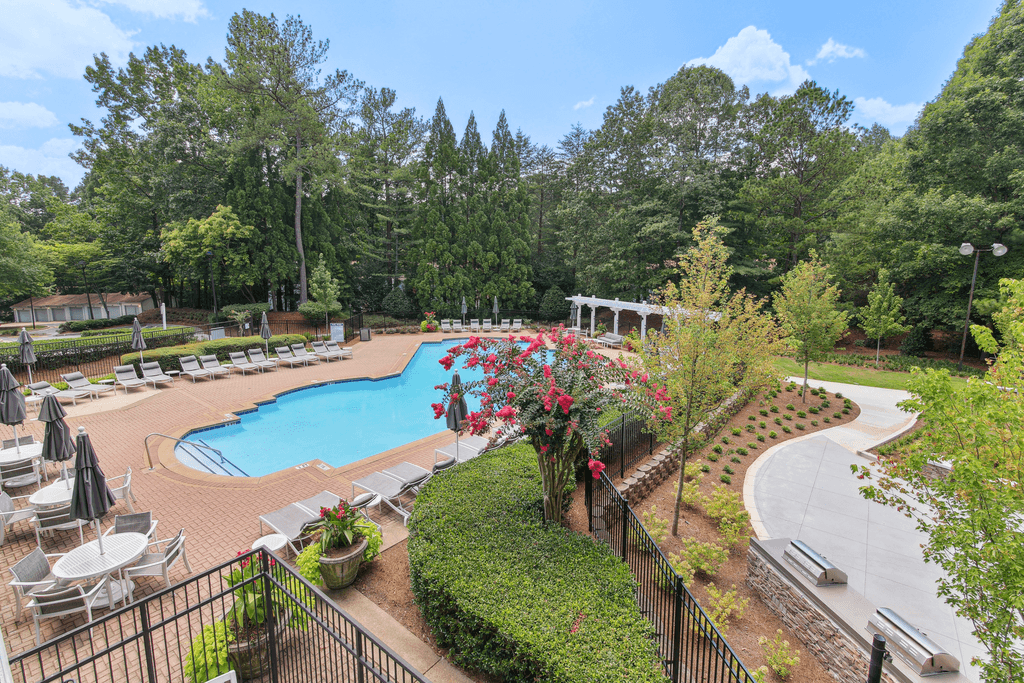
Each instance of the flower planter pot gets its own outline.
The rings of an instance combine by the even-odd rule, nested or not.
[[[268,628],[264,627],[259,633],[246,639],[236,640],[227,644],[228,656],[234,667],[240,680],[250,680],[260,678],[270,668],[270,640]],[[273,627],[279,650],[281,646],[285,628],[290,619],[290,613],[286,611],[279,614]]]
[[[327,588],[337,590],[345,587],[353,583],[363,559],[363,554],[368,544],[366,537],[361,537],[357,543],[347,549],[345,553],[337,557],[321,556],[319,562],[321,575]]]

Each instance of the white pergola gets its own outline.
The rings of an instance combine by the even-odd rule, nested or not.
[[[590,321],[590,333],[593,337],[596,326],[596,308],[603,307],[610,309],[614,314],[613,333],[618,335],[619,313],[624,310],[636,312],[641,318],[641,338],[646,337],[647,317],[653,314],[664,315],[664,307],[648,303],[644,301],[639,303],[626,301],[605,299],[577,294],[565,298],[577,305],[575,327],[582,330],[582,321],[583,305],[591,306]]]

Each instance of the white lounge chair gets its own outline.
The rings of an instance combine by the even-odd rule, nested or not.
[[[68,384],[70,389],[75,390],[80,390],[89,392],[94,398],[103,392],[116,390],[113,384],[93,384],[80,372],[71,372],[73,373],[62,374],[61,378]]]
[[[408,494],[414,495],[432,476],[432,472],[407,462],[403,462],[382,472],[375,472],[352,483],[353,497],[357,487],[369,492],[380,496],[383,502],[387,504],[403,518],[403,523],[407,524],[411,511],[402,500],[402,496]]]
[[[41,381],[27,385],[33,395],[41,396],[52,395],[59,399],[64,398],[72,400],[74,405],[77,405],[77,399],[82,398],[91,397],[91,393],[83,390],[59,390],[48,383],[49,382]]]
[[[447,319],[442,319],[440,323],[442,333],[452,333],[452,327],[450,321]]]
[[[202,368],[212,373],[216,377],[221,375],[228,376],[230,373],[230,369],[222,366],[216,355],[205,355],[199,358]]]
[[[277,359],[270,360],[266,358],[262,349],[256,348],[248,350],[248,356],[251,362],[259,367],[263,370],[272,369],[277,369],[278,365]]]
[[[481,328],[479,319],[470,319],[470,331],[479,333]]]
[[[492,332],[492,321],[490,320],[484,320],[483,323],[483,332],[487,333]]]
[[[317,356],[328,361],[328,362],[335,359],[342,360],[342,355],[341,351],[332,351],[327,348],[324,342],[320,341],[313,341],[311,344],[313,353]]]
[[[202,377],[210,380],[214,379],[214,373],[208,370],[201,368],[198,361],[195,356],[187,356],[179,359],[179,363],[182,369],[182,373],[189,375],[194,383],[197,377]]]
[[[522,319],[514,319],[512,325],[511,333],[516,333],[520,332],[522,327]]]
[[[500,326],[500,331],[506,333],[510,331],[511,325],[511,319],[502,319]]]
[[[303,543],[310,538],[304,530],[308,525],[321,519],[319,510],[323,507],[334,507],[341,501],[340,497],[328,491],[323,491],[315,496],[289,505],[279,510],[259,516],[262,535],[264,524],[272,530],[285,536],[288,540],[288,544],[297,555],[301,552]]]
[[[340,347],[336,341],[329,340],[324,342],[325,347],[330,351],[335,351],[339,352],[342,359],[347,358],[352,358],[352,347]]]
[[[284,346],[285,347],[274,347],[278,355],[278,362],[286,362],[291,368],[298,364],[305,366],[307,363],[306,359],[296,357],[288,347]]]
[[[610,348],[622,348],[623,336],[610,333],[606,333],[595,338],[597,343]]]
[[[296,358],[318,363],[320,362],[320,358],[316,355],[309,353],[304,344],[297,343],[291,345],[291,349]]]
[[[244,352],[229,352],[229,358],[234,368],[241,371],[244,377],[246,371],[262,372],[262,368],[258,365],[248,360]]]
[[[142,364],[141,368],[144,380],[153,383],[155,389],[157,383],[169,383],[173,384],[175,378],[164,373],[158,362],[148,362]]]
[[[474,458],[484,451],[489,446],[489,441],[483,437],[477,436],[468,436],[441,448],[435,449],[435,466],[439,463],[451,458],[455,458],[457,462],[463,462]]]
[[[463,333],[463,327],[461,321],[455,320],[452,324],[454,333]]]
[[[147,552],[139,559],[137,563],[124,569],[123,572],[126,579],[131,579],[142,576],[162,576],[168,588],[172,587],[169,577],[169,571],[179,559],[183,560],[187,570],[191,575],[192,571],[184,548],[185,536],[183,528],[173,537],[150,542],[147,548]]]
[[[127,395],[129,388],[145,388],[147,382],[138,377],[134,365],[123,365],[114,367],[115,381],[115,386],[123,386]]]

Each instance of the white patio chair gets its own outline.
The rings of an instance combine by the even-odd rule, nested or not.
[[[38,546],[9,569],[14,578],[9,584],[14,593],[16,604],[16,620],[20,619],[24,601],[34,593],[56,585],[57,579],[53,575],[51,569],[50,558],[60,558],[64,554],[46,554]]]
[[[444,333],[452,333],[452,327],[450,321],[447,319],[443,319],[440,321],[441,331]]]
[[[201,377],[212,380],[215,379],[214,373],[209,370],[203,369],[195,356],[188,356],[179,358],[179,363],[183,374],[190,375],[194,384],[197,377]]]
[[[163,372],[158,362],[149,362],[140,364],[144,380],[153,384],[154,388],[156,388],[157,383],[170,383],[173,385],[174,380],[173,376],[168,375]]]
[[[452,322],[452,324],[454,333],[463,333],[463,327],[461,321],[456,320]]]
[[[523,324],[522,319],[514,319],[513,321],[511,333],[516,333],[520,332]]]
[[[216,356],[211,354],[198,357],[203,369],[213,373],[214,377],[222,375],[227,376],[230,374],[230,369],[222,366]]]
[[[132,471],[130,466],[128,466],[125,474],[114,477],[110,477],[106,479],[107,484],[116,500],[124,500],[130,512],[134,513],[132,502],[138,502],[131,490],[131,483]]]
[[[145,388],[147,382],[139,377],[133,365],[123,365],[114,367],[115,381],[115,386],[123,386],[127,395],[129,388]]]
[[[340,347],[337,341],[329,340],[324,342],[324,344],[328,351],[341,353],[340,354],[341,359],[352,358],[352,347]]]
[[[297,364],[307,365],[307,360],[303,358],[299,358],[294,355],[289,347],[285,346],[281,347],[274,347],[278,355],[278,362],[284,362],[288,363],[290,367],[294,367]]]
[[[147,552],[141,557],[137,563],[123,570],[124,578],[129,579],[144,576],[162,576],[167,587],[171,587],[169,572],[179,559],[183,560],[187,571],[191,574],[192,570],[188,561],[184,546],[185,538],[183,527],[174,537],[151,542],[147,547]]]
[[[53,587],[33,594],[27,606],[32,612],[35,630],[36,645],[42,644],[39,623],[45,619],[57,618],[84,612],[88,623],[92,622],[92,611],[101,598],[106,598],[109,608],[114,609],[113,600],[109,586],[110,576],[104,576],[94,584],[65,587]],[[92,636],[92,628],[90,628],[90,639]]]
[[[93,398],[98,397],[99,394],[108,391],[116,391],[114,384],[93,384],[80,372],[71,372],[73,373],[62,374],[61,377],[68,385],[71,390],[81,390],[89,392]]]
[[[229,352],[229,358],[234,368],[240,370],[244,376],[247,371],[262,372],[262,367],[257,364],[250,361],[243,352]]]
[[[17,488],[41,483],[40,457],[27,457],[20,460],[0,464],[0,484],[5,488]]]
[[[470,331],[479,333],[481,329],[480,324],[480,319],[470,319]]]
[[[36,509],[33,521],[38,546],[41,547],[41,534],[78,529],[80,537],[80,543],[84,545],[84,535],[82,527],[83,521],[79,519],[72,519],[71,512],[71,503],[44,509]]]
[[[306,361],[310,361],[318,363],[320,362],[320,358],[316,355],[310,354],[302,343],[291,344],[291,350],[296,358]]]
[[[490,320],[484,320],[483,323],[483,332],[487,333],[492,332],[492,321]]]
[[[509,332],[511,327],[511,319],[501,319],[500,330],[502,332]]]
[[[40,381],[27,385],[33,395],[42,397],[48,395],[54,395],[57,399],[65,398],[69,398],[73,401],[73,405],[77,405],[77,399],[82,398],[91,398],[90,392],[79,390],[70,389],[66,390],[59,390],[48,383],[44,381]]]
[[[0,495],[0,546],[4,543],[7,530],[16,523],[22,521],[31,521],[35,516],[35,509],[31,507],[16,508],[14,500],[20,500],[27,499],[31,496],[26,496],[12,497],[4,491]]]
[[[325,342],[319,341],[313,341],[311,344],[314,354],[328,361],[328,362],[335,359],[342,360],[344,356],[340,350],[336,351],[332,351],[326,346]]]
[[[152,519],[152,515],[151,511],[140,513],[136,513],[125,515],[115,515],[114,524],[103,533],[104,537],[114,534],[123,533],[140,533],[146,536],[148,540],[152,538],[158,524],[158,521]]]
[[[262,349],[256,348],[248,350],[248,354],[249,360],[254,364],[258,366],[264,371],[268,369],[276,370],[278,367],[278,363],[276,359],[272,360],[266,358]]]

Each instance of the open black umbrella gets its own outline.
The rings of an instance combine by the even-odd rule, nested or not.
[[[272,336],[265,310],[262,314],[260,325],[259,336],[265,340],[266,350],[267,357],[269,355],[269,340]]]
[[[446,415],[447,427],[455,433],[456,439],[456,459],[458,459],[458,437],[463,421],[467,419],[469,413],[467,403],[464,397],[459,374],[455,372],[452,378],[451,385],[451,394],[453,398],[448,407]]]
[[[32,365],[37,361],[33,346],[33,341],[25,328],[22,328],[18,338],[19,346],[19,359],[22,364],[27,366],[29,378],[29,384],[33,384],[32,373]]]
[[[53,394],[48,394],[43,399],[37,419],[45,423],[44,434],[42,444],[42,457],[48,461],[61,463],[62,469],[61,475],[69,489],[71,485],[67,477],[66,462],[72,458],[76,451],[75,442],[71,435],[70,429],[63,419],[67,414]]]
[[[98,521],[116,501],[107,484],[105,476],[100,467],[89,436],[83,427],[79,427],[76,443],[75,480],[71,500],[71,518],[95,522],[100,555],[104,553]]]
[[[25,401],[24,396],[19,389],[20,385],[5,364],[0,364],[0,422],[13,427],[16,452],[20,453],[20,444],[18,443],[17,426],[25,420],[26,416]]]
[[[142,333],[142,329],[137,317],[136,317],[133,324],[131,336],[131,348],[140,352],[140,366],[144,361],[142,351],[147,348],[145,340]]]

